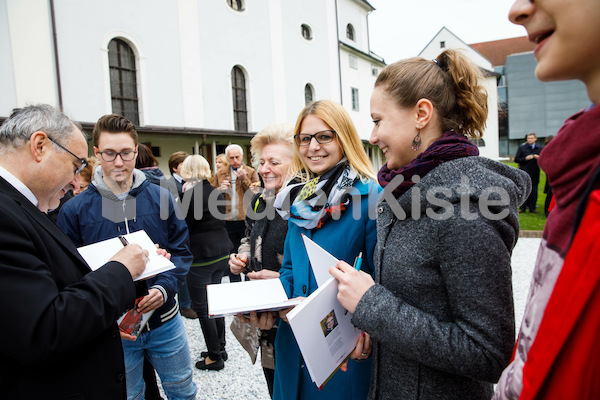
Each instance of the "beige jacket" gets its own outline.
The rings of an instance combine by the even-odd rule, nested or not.
[[[244,164],[239,168],[246,170],[247,176],[243,179],[236,178],[236,208],[237,212],[234,218],[231,217],[231,202],[232,188],[223,192],[227,202],[226,209],[227,216],[226,220],[236,220],[241,221],[245,220],[246,209],[249,204],[252,197],[252,193],[248,193],[246,201],[244,201],[244,195],[251,187],[253,183],[260,182],[257,172],[251,167]],[[218,170],[212,183],[215,188],[219,189],[224,180],[231,182],[231,175],[232,171],[230,167],[229,167]]]

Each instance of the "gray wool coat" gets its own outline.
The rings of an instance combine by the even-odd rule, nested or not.
[[[373,369],[369,399],[461,399],[491,399],[493,386],[508,363],[513,349],[515,328],[510,258],[519,233],[518,208],[527,197],[531,189],[530,177],[524,171],[481,157],[469,157],[445,163],[431,171],[418,183],[396,200],[390,194],[384,196],[378,206],[377,227],[377,244],[375,252],[376,284],[368,290],[359,302],[353,316],[353,323],[373,337]]]

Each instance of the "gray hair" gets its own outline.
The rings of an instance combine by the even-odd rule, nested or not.
[[[242,158],[244,154],[243,148],[239,145],[235,144],[231,144],[226,147],[224,152],[225,152],[226,157],[228,157],[228,152],[233,149],[238,149],[241,153]]]
[[[73,121],[62,112],[53,106],[45,104],[40,104],[36,105],[29,105],[22,108],[15,108],[9,118],[5,120],[0,129],[0,153],[13,151],[23,146],[30,138],[34,132],[41,131],[52,137],[52,138],[65,146],[77,131],[85,137],[82,131],[81,125]]]

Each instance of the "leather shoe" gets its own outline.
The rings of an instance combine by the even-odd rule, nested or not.
[[[191,308],[186,308],[180,310],[181,315],[189,319],[197,319],[198,317],[197,313]]]
[[[227,361],[228,359],[228,355],[226,351],[221,351],[221,354],[223,361]],[[203,351],[205,352],[201,352],[201,357],[204,358],[208,357],[209,356],[209,352],[207,351]]]
[[[204,358],[203,360],[197,361],[195,365],[196,368],[200,370],[220,370],[224,368],[224,363],[223,359],[221,359],[217,360],[210,364],[206,364]]]
[[[537,214],[538,212],[535,210],[530,210],[529,212],[533,214]]]
[[[521,209],[520,208],[519,213],[524,213],[527,211],[525,209]]]

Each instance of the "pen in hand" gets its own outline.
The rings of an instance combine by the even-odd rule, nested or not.
[[[359,272],[362,264],[362,252],[359,252],[359,253],[354,262],[353,267],[355,269]],[[346,315],[348,312],[349,311],[345,309],[344,315]]]
[[[360,271],[362,263],[362,252],[359,252],[359,254],[355,260],[353,267],[358,271]]]
[[[118,237],[121,242],[122,243],[124,247],[128,245],[129,244],[127,240],[123,235],[119,235]]]

